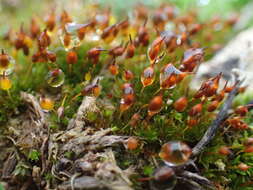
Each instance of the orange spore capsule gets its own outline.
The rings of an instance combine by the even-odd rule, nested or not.
[[[241,87],[238,89],[238,93],[244,93],[247,88],[247,86],[243,86],[245,87]]]
[[[125,70],[123,76],[124,80],[128,81],[133,79],[134,77],[133,73],[129,70]]]
[[[131,107],[135,100],[134,92],[132,84],[128,83],[124,83],[126,84],[123,84],[122,89],[123,95],[120,101],[120,109],[121,113],[125,111]]]
[[[133,127],[135,127],[139,121],[140,121],[141,117],[139,113],[135,113],[131,118],[130,122],[128,123]]]
[[[180,37],[182,43],[186,42],[188,38],[188,36],[186,32],[182,32],[181,36]]]
[[[35,19],[33,18],[32,17],[30,29],[31,37],[34,39],[37,37],[40,32],[40,29]]]
[[[0,55],[0,67],[4,69],[6,68],[7,70],[10,60],[9,62],[9,57],[4,51],[3,49]]]
[[[205,95],[208,97],[215,95],[219,86],[219,82],[222,75],[222,73],[219,74],[215,77],[211,79],[210,79],[213,83],[209,85],[208,89],[207,87],[205,94],[206,93]]]
[[[87,55],[88,59],[92,61],[93,64],[97,64],[99,60],[99,57],[102,51],[106,51],[106,50],[99,47],[97,47],[90,49],[87,53]]]
[[[194,96],[194,98],[199,98],[203,96],[210,97],[216,94],[217,92],[217,90],[219,86],[219,81],[221,77],[221,72],[220,74],[213,78],[209,79],[203,83],[202,84],[200,88],[196,93]]]
[[[32,62],[34,63],[39,62],[40,58],[40,54],[41,56],[40,52],[38,52],[33,55],[32,56]]]
[[[188,114],[190,115],[188,116],[193,116],[191,117],[198,116],[200,113],[201,115],[202,110],[202,106],[203,108],[202,103],[200,103],[195,105],[190,109],[190,110]]]
[[[135,137],[129,137],[127,141],[127,145],[126,143],[127,147],[128,150],[133,150],[137,149],[139,143],[137,138]]]
[[[119,67],[116,63],[113,63],[109,65],[109,70],[111,74],[115,76],[116,75],[120,72],[118,71]]]
[[[81,92],[81,93],[83,96],[90,95],[91,94],[93,89],[93,85],[91,84],[86,85],[85,87]]]
[[[157,95],[159,96],[155,96],[150,102],[148,106],[148,115],[151,116],[152,116],[157,113],[161,111],[163,104],[163,102],[162,95]]]
[[[120,56],[123,55],[123,54],[125,50],[125,48],[121,46],[117,46],[109,50],[109,55],[113,56],[114,57]]]
[[[134,9],[137,19],[139,20],[143,20],[147,19],[148,15],[148,11],[147,6],[146,8],[143,4],[139,4],[135,7],[135,11]]]
[[[249,137],[249,139],[248,137],[244,143],[245,146],[248,146],[253,145],[253,138],[251,137]]]
[[[54,62],[56,62],[56,60],[57,58],[55,53],[53,52],[47,51],[47,59],[48,57],[49,61]]]
[[[181,71],[176,68],[171,64],[169,64],[165,65],[161,70],[160,75],[160,87],[163,89],[170,89],[175,87],[177,82],[177,75],[181,73]]]
[[[161,8],[157,10],[154,12],[154,15],[152,19],[153,20],[153,24],[159,31],[164,30],[164,28],[166,20],[166,16],[162,9]]]
[[[45,49],[51,44],[51,40],[47,32],[47,29],[45,29],[40,35],[38,39],[39,48],[41,49]]]
[[[173,52],[176,48],[178,46],[177,41],[177,36],[174,32],[170,31],[164,31],[160,33],[162,34],[160,35],[164,38],[164,42],[168,51],[169,52]]]
[[[129,31],[128,29],[130,25],[128,18],[118,23],[117,24],[117,28],[119,31],[123,36],[127,36]]]
[[[56,24],[56,20],[54,11],[52,11],[47,17],[45,20],[46,26],[49,31],[53,31],[53,29],[54,29]]]
[[[144,70],[141,76],[141,81],[143,85],[143,87],[149,86],[150,85],[154,82],[155,78],[154,65],[152,65],[150,66],[145,69]]]
[[[208,105],[207,110],[208,112],[212,112],[216,110],[219,105],[219,101],[215,100],[213,101]]]
[[[134,101],[134,94],[127,94],[123,95],[123,100],[124,102],[122,103],[130,107],[133,103]]]
[[[34,63],[39,62],[47,62],[49,59],[51,62],[55,62],[53,60],[57,58],[52,56],[54,56],[53,54],[55,53],[50,52],[45,49],[41,49],[32,56],[32,60]],[[52,54],[52,55],[49,54],[53,53]]]
[[[161,84],[161,88],[164,89],[171,89],[175,87],[176,85],[176,81],[177,83],[176,78],[177,77],[176,74],[172,73],[174,74],[170,74],[172,75],[166,79]]]
[[[64,36],[63,41],[65,47],[69,47],[71,42],[71,35],[68,33],[67,32]]]
[[[90,84],[86,85],[82,91],[81,92],[81,93],[83,96],[92,95],[96,97],[98,97],[100,94],[101,89],[98,83],[98,81],[94,84]]]
[[[128,95],[123,95],[123,96],[120,101],[120,109],[121,113],[127,110],[131,107],[134,102],[135,98],[133,94],[126,94]]]
[[[189,34],[192,35],[196,34],[198,32],[202,29],[202,25],[200,24],[193,24],[190,29]]]
[[[79,39],[79,40],[83,40],[84,39],[87,28],[89,25],[88,23],[86,26],[85,24],[85,26],[78,29],[77,31],[77,35]]]
[[[231,125],[232,128],[241,130],[243,129],[247,129],[248,127],[248,125],[243,121],[242,121],[240,117],[233,117],[235,118],[231,118],[227,120],[228,124]]]
[[[66,13],[68,12],[64,10],[61,14],[60,16],[60,20],[63,25],[67,23],[73,22],[72,21],[72,20],[68,13]]]
[[[144,25],[139,28],[137,38],[139,43],[143,45],[143,46],[147,46],[149,43],[149,36],[147,28],[145,26],[146,22],[145,21]]]
[[[91,49],[87,52],[87,55],[90,60],[91,59],[94,57],[99,56],[101,52],[102,50],[103,52],[103,49],[99,47],[95,47]]]
[[[228,26],[234,26],[232,25],[236,24],[239,19],[239,15],[237,14],[232,14],[232,16],[231,14],[227,20],[226,19],[226,24],[230,25]]]
[[[101,33],[101,38],[107,43],[109,43],[113,41],[116,36],[118,32],[118,31],[115,24],[110,26],[109,26],[104,29],[102,35]]]
[[[100,88],[98,84],[95,84],[93,87],[92,91],[94,96],[97,97],[100,95],[101,88]]]
[[[134,56],[135,50],[135,46],[133,42],[132,43],[131,34],[130,36],[130,42],[127,47],[126,50],[126,58],[132,58]]]
[[[231,154],[232,153],[230,149],[226,146],[224,146],[220,147],[220,149],[218,151],[219,154],[226,156]]]
[[[162,45],[162,43],[164,39],[165,38],[163,38],[160,36],[156,38],[148,49],[148,56],[151,63],[151,64],[154,63],[154,62],[158,56]]]
[[[235,109],[235,113],[238,115],[242,116],[242,117],[247,115],[248,111],[248,108],[245,106],[239,106]]]
[[[251,167],[249,166],[248,165],[244,163],[241,163],[237,166],[239,170],[244,171],[246,171]]]
[[[229,93],[233,90],[234,86],[228,86],[225,88],[225,92],[228,93]]]
[[[190,118],[192,117],[188,118],[187,122],[188,128],[190,128],[196,126],[198,123],[199,122],[197,118]]]
[[[18,50],[24,47],[25,43],[24,40],[25,42],[26,35],[23,30],[23,25],[21,25],[20,30],[20,32],[18,33],[14,43],[16,49]]]
[[[22,49],[24,54],[24,55],[28,56],[29,54],[29,47],[31,44],[31,39],[27,36],[23,30],[23,25],[21,25],[20,30],[19,34],[18,32],[17,35],[17,36],[14,42],[15,47],[17,50]]]
[[[126,58],[132,58],[133,57],[135,52],[135,48],[134,44],[129,44],[126,51]]]
[[[78,57],[76,52],[74,51],[71,51],[67,52],[67,55],[66,60],[68,64],[76,64],[78,60]]]
[[[183,72],[182,72],[178,74],[176,80],[177,83],[181,82],[187,75],[187,73]]]
[[[214,100],[218,101],[219,102],[220,102],[224,99],[226,91],[225,93],[226,89],[227,86],[228,82],[227,80],[223,88],[220,92],[216,94]]]
[[[183,61],[184,67],[190,72],[192,72],[198,62],[199,62],[203,59],[204,53],[202,48],[191,48],[193,49],[189,49],[184,52]]]
[[[244,148],[244,152],[247,153],[252,153],[253,151],[253,146],[247,146]]]
[[[186,108],[188,104],[188,101],[186,97],[182,97],[178,99],[178,101],[177,99],[173,105],[176,111],[181,112],[183,112]]]
[[[216,94],[214,100],[215,100],[219,102],[220,102],[224,99],[225,95],[225,91],[223,89],[220,93]]]
[[[215,95],[216,92],[218,88],[219,87],[215,85],[213,81],[209,81],[207,84],[207,86],[204,92],[204,94],[206,97],[210,97],[214,95]]]

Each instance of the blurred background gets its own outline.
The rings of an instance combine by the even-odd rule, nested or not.
[[[50,9],[55,9],[55,11],[60,11],[64,9],[71,13],[71,15],[76,15],[76,17],[82,16],[83,17],[88,16],[82,8],[91,4],[97,4],[104,7],[110,7],[110,8],[114,14],[120,16],[128,14],[131,12],[132,8],[135,4],[140,3],[144,4],[150,7],[158,7],[162,3],[172,3],[176,5],[179,12],[183,14],[183,12],[190,9],[194,9],[198,12],[199,18],[203,22],[207,19],[216,15],[223,17],[227,17],[232,14],[236,12],[241,14],[243,18],[243,23],[241,27],[237,26],[238,29],[242,29],[249,26],[253,23],[251,17],[252,19],[253,0],[0,0],[0,32],[3,32],[7,30],[9,23],[15,28],[18,23],[24,22],[28,22],[31,16],[40,16],[46,13]]]

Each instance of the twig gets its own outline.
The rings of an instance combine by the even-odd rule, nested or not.
[[[187,171],[183,171],[180,175],[185,178],[191,180],[192,180],[198,183],[211,189],[214,189],[214,185],[206,178],[202,176],[201,176],[198,174]]]
[[[216,118],[208,128],[206,132],[202,138],[193,149],[192,154],[193,157],[197,155],[204,149],[206,145],[210,143],[210,142],[214,137],[216,133],[223,121],[227,118],[228,114],[228,110],[229,110],[232,104],[232,102],[237,93],[239,88],[243,81],[244,80],[239,81],[238,78],[234,88],[229,94],[221,109],[216,117]]]
[[[71,177],[70,182],[71,186],[71,190],[75,190],[74,182],[77,177],[80,176],[80,173],[76,173],[72,176]]]
[[[182,177],[177,177],[178,181],[179,181],[183,184],[187,184],[187,190],[204,190],[198,183],[192,180]]]
[[[42,169],[41,174],[43,175],[44,173],[47,169],[47,164],[48,166],[47,161],[48,148],[49,138],[49,134],[43,141],[40,151],[41,151],[41,161]]]

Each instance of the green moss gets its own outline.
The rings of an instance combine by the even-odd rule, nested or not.
[[[121,149],[115,151],[119,166],[125,169],[132,165],[139,165],[140,161],[145,162],[143,168],[137,168],[139,174],[135,176],[137,178],[143,176],[151,176],[156,166],[150,160],[151,156],[156,160],[161,161],[158,155],[161,145],[171,140],[175,140],[184,141],[192,147],[200,140],[210,124],[217,114],[207,112],[208,103],[203,103],[203,110],[200,116],[198,116],[199,123],[193,127],[189,127],[186,122],[189,118],[189,110],[196,104],[201,102],[201,100],[193,98],[194,93],[189,86],[192,76],[188,76],[179,84],[173,89],[163,90],[163,105],[161,111],[150,118],[147,115],[148,110],[147,106],[152,98],[156,95],[160,88],[159,77],[161,68],[172,61],[177,68],[182,63],[181,59],[186,47],[178,48],[174,53],[167,53],[163,59],[155,65],[155,80],[153,84],[147,87],[142,91],[142,85],[140,77],[144,69],[150,65],[147,56],[146,48],[140,47],[136,49],[136,56],[131,59],[116,59],[116,63],[119,64],[119,74],[113,77],[108,71],[108,64],[111,63],[112,59],[107,52],[101,54],[99,64],[93,65],[87,58],[87,51],[92,48],[98,45],[91,42],[86,42],[75,49],[78,56],[78,62],[70,68],[66,61],[66,53],[57,40],[49,49],[57,54],[57,60],[55,64],[47,63],[31,63],[31,56],[27,57],[19,50],[15,57],[17,64],[17,68],[14,73],[10,78],[13,82],[13,86],[10,91],[10,97],[6,91],[0,91],[0,132],[4,131],[7,127],[9,119],[14,118],[28,109],[20,99],[20,92],[25,91],[33,94],[48,95],[56,101],[55,106],[55,110],[51,111],[49,115],[49,123],[50,133],[55,133],[66,130],[69,122],[72,118],[75,118],[77,110],[81,103],[83,96],[78,96],[86,85],[90,82],[97,76],[102,77],[99,82],[102,88],[101,93],[98,98],[98,102],[106,101],[114,107],[109,109],[100,105],[100,112],[97,113],[89,112],[86,117],[89,123],[94,129],[101,128],[111,128],[113,134],[118,135],[133,136],[137,136],[141,142],[137,150],[132,151],[128,151]],[[245,122],[249,123],[250,129],[242,131],[230,130],[228,134],[223,131],[225,126],[221,125],[218,134],[199,157],[197,163],[203,174],[224,187],[228,187],[235,190],[240,189],[248,189],[253,188],[251,184],[246,183],[252,179],[253,174],[253,154],[243,152],[244,142],[247,138],[252,136],[253,120],[252,111],[245,118]],[[207,27],[191,38],[192,43],[197,42],[203,47],[210,47],[214,44],[219,43],[223,43],[231,36],[231,28],[227,28],[221,31],[212,32],[211,28]],[[131,70],[134,74],[134,78],[131,82],[135,92],[135,102],[129,109],[121,113],[119,107],[122,96],[122,86],[125,82],[122,77],[122,72],[127,69]],[[45,77],[50,68],[56,67],[62,69],[65,74],[65,81],[63,86],[56,89],[49,86],[46,82]],[[173,102],[183,96],[187,96],[189,104],[184,112],[180,113],[173,108]],[[20,176],[28,176],[30,171],[29,167],[20,162],[16,167],[14,174]],[[238,96],[235,101],[234,106],[245,104],[252,98],[252,94],[244,94]],[[39,162],[41,153],[37,150],[31,149],[27,157],[32,162]],[[218,151],[221,146],[230,146],[234,154],[230,156],[218,155]],[[131,117],[136,113],[140,114],[140,118],[135,126],[130,125]],[[236,167],[242,162],[252,167],[247,171],[241,171]],[[76,156],[71,150],[64,153],[64,157],[72,160]],[[176,4],[184,9],[192,2],[182,1],[177,1]],[[206,48],[205,60],[210,59],[214,55],[210,48]],[[60,119],[56,111],[60,106],[64,107],[64,113]],[[84,77],[86,73],[90,73],[92,77],[91,81],[85,81]],[[54,179],[51,174],[45,174],[44,178],[49,181]],[[103,42],[99,45],[106,49],[112,48]],[[206,35],[211,33],[213,40],[206,41]],[[37,51],[36,42],[34,42],[31,54]],[[137,190],[141,185],[135,179]],[[12,52],[12,48],[7,45],[8,52]],[[152,41],[155,37],[155,30],[151,36]],[[126,39],[119,35],[122,41],[126,43]],[[171,100],[172,104],[167,103],[167,100]],[[122,157],[123,152],[126,156]],[[210,14],[207,10],[206,14]]]

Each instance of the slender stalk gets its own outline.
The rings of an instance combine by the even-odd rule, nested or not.
[[[29,63],[25,76],[24,84],[26,84],[28,79],[29,79],[29,78],[31,74],[33,63],[32,61],[29,61]]]
[[[11,101],[13,102],[13,99],[11,95],[10,90],[7,90],[7,93]]]

